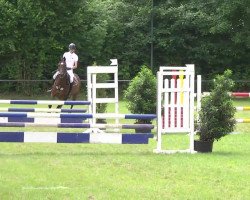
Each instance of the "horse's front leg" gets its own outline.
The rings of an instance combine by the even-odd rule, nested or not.
[[[77,95],[73,94],[72,95],[72,101],[76,101],[77,97]],[[70,109],[73,109],[74,104],[73,106],[72,104]]]
[[[51,109],[52,107],[52,105],[48,105],[48,108]],[[54,98],[53,97],[53,99],[54,99]]]
[[[57,109],[61,109],[63,105],[57,105]]]
[[[51,98],[52,101],[55,100],[55,95],[51,93],[51,94],[52,100]],[[48,108],[51,109],[52,107],[52,105],[48,105]]]

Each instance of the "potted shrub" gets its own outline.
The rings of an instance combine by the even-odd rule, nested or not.
[[[142,66],[141,70],[140,71],[131,81],[127,89],[125,90],[124,97],[126,101],[128,109],[131,113],[136,114],[155,114],[156,112],[156,78],[153,74],[151,70],[146,66]],[[152,123],[151,120],[146,120],[140,119],[135,121],[138,124],[148,124]],[[149,133],[152,130],[136,130],[136,132],[141,132],[139,133],[145,132]]]
[[[232,74],[231,70],[226,70],[223,75],[217,75],[214,80],[212,90],[209,95],[202,98],[201,103],[201,109],[199,113],[199,129],[197,133],[199,140],[194,142],[195,143],[194,147],[196,151],[201,152],[212,152],[213,142],[220,139],[228,134],[233,131],[236,123],[234,116],[236,110],[233,104],[232,98],[229,93],[232,89],[234,85],[234,81],[230,78]]]

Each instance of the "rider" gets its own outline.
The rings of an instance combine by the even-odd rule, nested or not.
[[[71,91],[73,84],[74,76],[73,69],[76,69],[77,67],[78,61],[78,57],[76,53],[75,54],[76,49],[76,45],[74,43],[70,43],[72,44],[69,44],[69,51],[64,53],[63,56],[63,58],[65,58],[67,70],[68,75],[69,73],[70,79],[70,87],[69,92]],[[53,76],[53,81],[54,81],[59,73],[58,70]],[[52,90],[48,90],[49,93]]]

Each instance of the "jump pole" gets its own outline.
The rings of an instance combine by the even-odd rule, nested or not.
[[[79,133],[75,132],[75,133],[53,132],[0,132],[0,142],[10,142],[37,143],[92,143],[96,144],[100,143],[111,144],[148,144],[148,142],[149,138],[153,138],[153,134],[142,133],[136,134],[119,134],[113,133],[111,134],[107,133],[101,134],[97,133]]]
[[[244,98],[250,97],[250,93],[246,92],[233,92],[232,91],[231,96],[236,97],[244,97],[242,98],[246,97]]]

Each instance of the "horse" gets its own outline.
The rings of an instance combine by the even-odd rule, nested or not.
[[[81,83],[80,79],[78,75],[74,73],[74,78],[73,85],[70,92],[70,78],[68,72],[67,74],[67,70],[65,58],[62,58],[58,64],[58,69],[57,69],[59,73],[56,78],[52,86],[51,92],[51,96],[53,99],[56,98],[59,100],[65,101],[71,97],[71,98],[74,102],[76,100],[81,88]],[[58,105],[57,107],[58,109],[62,108],[62,105]],[[53,107],[51,106],[53,105],[48,105],[49,108]],[[71,110],[73,107],[73,105],[71,105]]]

